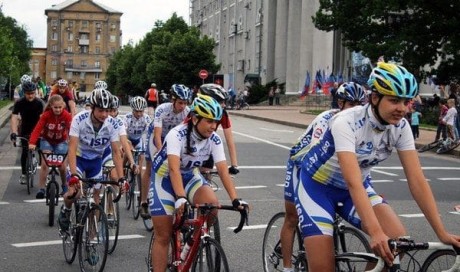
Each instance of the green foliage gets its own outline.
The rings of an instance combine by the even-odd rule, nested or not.
[[[420,121],[421,123],[433,126],[437,126],[438,122],[439,112],[439,108],[437,107],[431,108],[427,107],[423,107],[421,111],[422,116],[420,119]]]
[[[268,99],[268,95],[269,91],[272,86],[279,86],[281,89],[283,94],[285,83],[279,83],[278,84],[277,79],[275,79],[269,82],[268,82],[264,85],[258,84],[260,85],[253,85],[249,90],[250,95],[249,95],[248,99],[248,103],[251,104],[256,104],[260,103],[260,102]]]
[[[215,57],[212,51],[215,45],[214,41],[207,37],[200,38],[200,31],[195,27],[189,27],[183,19],[175,14],[164,23],[160,21],[155,22],[154,28],[136,45],[129,44],[125,46],[112,57],[107,73],[107,79],[109,86],[114,86],[116,94],[143,95],[152,82],[156,83],[158,89],[169,90],[172,84],[179,83],[189,86],[200,84],[201,80],[197,76],[200,69],[206,69],[210,74],[215,73],[220,69],[220,65],[215,63]]]
[[[378,57],[384,55],[386,60],[393,60],[402,62],[405,67],[420,77],[427,76],[419,69],[426,64],[433,66],[439,58],[441,62],[437,71],[432,71],[443,81],[460,79],[460,38],[457,33],[460,28],[460,21],[457,14],[460,10],[460,1],[454,0],[421,1],[413,0],[388,1],[382,0],[369,1],[364,0],[320,0],[320,8],[312,19],[318,29],[327,31],[338,30],[342,34],[343,42],[350,50],[361,51],[372,60],[376,61]]]
[[[31,56],[32,41],[28,38],[28,34],[22,27],[18,26],[17,21],[11,17],[5,17],[0,8],[0,77],[8,78],[11,76],[13,82],[18,83],[21,75],[28,72],[29,70],[28,62]]]

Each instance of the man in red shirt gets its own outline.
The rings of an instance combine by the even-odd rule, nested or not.
[[[158,104],[158,94],[155,83],[152,83],[150,88],[146,91],[145,96],[146,101],[147,99],[148,115],[152,117],[156,108]]]
[[[66,110],[70,113],[71,113],[72,117],[77,113],[76,108],[76,104],[71,90],[68,86],[67,80],[63,79],[59,79],[56,84],[52,88],[50,96],[57,95],[59,95],[63,98],[66,105]]]

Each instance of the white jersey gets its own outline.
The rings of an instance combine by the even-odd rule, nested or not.
[[[189,107],[187,105],[182,112],[174,113],[174,108],[173,103],[164,103],[156,108],[153,123],[153,127],[162,127],[162,133],[161,138],[164,139],[169,131],[174,127],[180,124],[186,118],[190,111]]]
[[[158,175],[165,176],[169,174],[167,159],[167,155],[175,155],[180,157],[180,168],[182,173],[192,172],[196,168],[201,166],[212,156],[215,163],[221,162],[226,160],[224,150],[223,143],[220,137],[214,132],[209,138],[205,139],[200,138],[193,130],[190,134],[190,143],[191,153],[187,149],[187,144],[188,124],[181,124],[170,130],[165,139],[162,149],[154,156],[152,166],[153,171]]]
[[[148,129],[150,122],[151,124],[151,119],[149,115],[145,113],[140,118],[136,119],[131,111],[130,113],[126,114],[123,120],[126,129],[127,135],[129,140],[134,141],[140,140],[145,132],[146,134]]]
[[[73,136],[79,138],[79,141],[76,155],[82,158],[91,160],[102,156],[106,148],[113,142],[119,141],[119,132],[120,128],[119,122],[110,116],[105,120],[101,128],[96,132],[91,121],[91,111],[84,110],[73,117],[69,134],[69,136]]]
[[[348,151],[356,154],[361,172],[363,182],[370,173],[371,168],[387,158],[391,155],[393,148],[400,150],[415,150],[415,146],[409,122],[404,118],[396,125],[382,125],[378,122],[369,105],[365,106],[351,108],[335,114],[330,123],[330,127],[316,144],[312,143],[308,152],[304,157],[302,164],[302,169],[315,180],[321,183],[335,186],[343,189],[347,189],[344,179],[341,172],[336,153],[340,151]]]

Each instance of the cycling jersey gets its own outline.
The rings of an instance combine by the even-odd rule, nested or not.
[[[12,114],[16,115],[20,114],[21,118],[20,129],[20,135],[22,136],[29,137],[38,121],[44,109],[44,103],[40,98],[36,98],[31,101],[29,101],[24,97],[15,102],[12,112]]]
[[[146,158],[148,159],[152,157],[156,153],[156,149],[154,147],[154,127],[162,127],[161,141],[163,141],[169,131],[174,127],[178,125],[185,120],[190,111],[188,106],[182,111],[178,113],[174,113],[174,106],[172,102],[161,104],[155,111],[154,120],[149,126],[147,134],[147,147]]]
[[[91,111],[85,110],[74,116],[71,125],[69,135],[79,138],[79,142],[77,150],[77,156],[85,159],[90,160],[102,157],[105,149],[113,142],[119,141],[119,133],[120,125],[117,120],[109,116],[105,120],[101,128],[96,132],[91,121]]]
[[[114,117],[115,120],[118,125],[118,135],[121,136],[125,136],[127,135],[126,130],[124,125],[123,120],[120,116],[118,116]],[[102,160],[102,163],[103,165],[109,161],[112,160],[112,150],[111,145],[109,145],[104,152]]]
[[[151,119],[149,115],[145,113],[139,118],[135,117],[131,111],[130,113],[126,114],[123,120],[126,130],[128,138],[132,143],[133,147],[138,148],[144,150],[144,146],[142,142],[142,138],[143,134],[147,132],[149,124],[151,123]]]

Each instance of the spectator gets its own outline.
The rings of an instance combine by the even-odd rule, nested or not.
[[[274,97],[275,93],[275,88],[273,85],[272,88],[271,86],[268,94],[269,104],[271,107],[273,104]]]
[[[279,86],[277,86],[274,93],[275,101],[275,105],[280,105],[280,102],[281,90]]]
[[[439,106],[439,113],[437,130],[435,139],[435,143],[437,141],[442,137],[442,140],[445,141],[447,137],[447,133],[446,126],[443,122],[443,119],[447,113],[448,109],[448,108],[446,105],[446,100],[444,99],[440,99],[438,104]]]
[[[231,88],[228,90],[229,98],[229,105],[232,110],[235,106],[236,95],[235,91]],[[239,87],[238,89],[238,94],[241,91]]]
[[[411,127],[414,139],[420,138],[419,137],[419,128],[420,118],[422,115],[417,109],[414,104],[411,108],[411,117],[410,121],[411,123]]]
[[[455,100],[453,99],[448,99],[447,102],[448,110],[446,114],[442,120],[443,123],[446,124],[447,130],[447,135],[452,141],[456,141],[458,137],[457,134],[455,125],[455,121],[457,117],[457,111],[455,105]]]
[[[334,109],[338,109],[339,107],[338,102],[338,98],[337,100],[336,94],[338,87],[338,83],[336,82],[334,82],[333,88],[331,90],[331,108]]]

